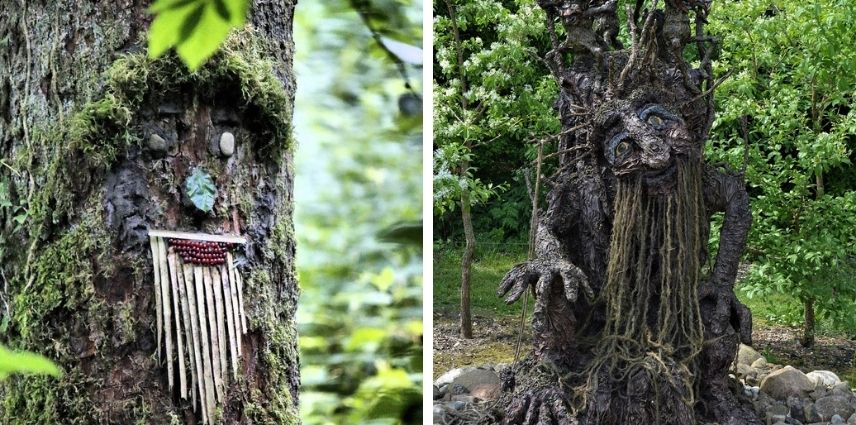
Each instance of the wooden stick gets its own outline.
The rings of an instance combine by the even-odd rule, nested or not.
[[[171,393],[174,386],[174,377],[172,361],[172,315],[170,297],[171,290],[168,286],[169,282],[168,269],[166,256],[165,241],[161,238],[157,238],[158,250],[158,255],[160,278],[161,283],[162,303],[164,315],[166,354],[168,374],[168,387]]]
[[[149,230],[148,234],[150,236],[164,237],[174,239],[182,239],[199,241],[220,242],[240,244],[246,244],[246,238],[234,235],[215,235],[200,233],[181,232],[162,230]]]
[[[237,353],[237,335],[234,317],[234,307],[232,301],[232,293],[229,282],[229,277],[228,268],[224,265],[220,265],[220,273],[222,284],[224,291],[224,295],[226,315],[226,326],[229,337],[229,345],[231,365],[233,374],[233,379],[237,381],[238,362]]]
[[[225,384],[228,370],[226,355],[227,355],[225,322],[225,312],[221,277],[217,267],[210,267],[212,278],[212,283],[214,291],[216,318],[219,346],[221,374],[221,379]]]
[[[242,334],[239,321],[240,315],[240,308],[238,300],[236,273],[236,271],[232,262],[232,254],[227,252],[227,266],[229,273],[229,277],[233,309],[233,318],[236,332],[237,342],[237,352],[239,356],[241,355],[242,345]]]
[[[181,303],[181,311],[186,344],[188,361],[188,367],[190,371],[191,379],[189,387],[189,391],[193,405],[193,410],[196,410],[197,379],[194,350],[195,345],[192,332],[193,325],[189,307],[189,295],[186,289],[182,261],[180,257],[175,257],[175,266],[177,277],[178,292]]]
[[[208,316],[207,317],[209,328],[214,384],[214,388],[216,392],[216,401],[223,401],[222,376],[222,372],[220,368],[220,357],[218,335],[213,286],[211,277],[210,268],[204,266],[203,271],[205,290],[205,296]]]
[[[156,306],[157,338],[156,354],[157,353],[158,362],[160,361],[160,357],[163,325],[162,301],[160,287],[160,276],[158,256],[158,246],[157,237],[153,236],[150,236],[150,245],[152,257]]]
[[[213,376],[211,353],[209,349],[209,335],[207,327],[207,319],[205,304],[205,295],[203,269],[195,265],[193,268],[199,318],[200,330],[200,339],[202,343],[202,358],[204,366],[204,372],[206,408],[205,416],[209,416],[214,412],[216,403]]]
[[[242,294],[243,292],[242,278],[239,271],[236,267],[235,272],[235,276],[237,281],[239,305],[242,327],[242,333],[245,334],[247,333],[247,323]]]
[[[184,354],[183,333],[181,324],[182,322],[182,312],[180,308],[180,304],[178,282],[176,264],[176,255],[171,249],[167,257],[168,261],[170,278],[170,284],[172,292],[176,331],[178,369],[179,375],[179,385],[180,397],[186,399],[187,395],[186,369],[184,362]]]
[[[179,260],[183,270],[183,283],[186,291],[187,297],[185,305],[189,307],[190,325],[193,356],[194,372],[193,376],[194,394],[198,391],[199,395],[200,404],[205,404],[205,395],[203,377],[203,368],[201,350],[201,345],[197,312],[197,306],[195,292],[193,285],[193,269],[192,265],[186,264]],[[207,424],[207,418],[206,409],[202,409],[203,417],[203,422]],[[194,398],[194,411],[196,408],[196,403]]]

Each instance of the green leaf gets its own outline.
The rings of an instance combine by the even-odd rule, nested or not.
[[[417,221],[406,221],[396,223],[382,230],[378,234],[378,238],[385,242],[422,246],[422,233],[423,229],[422,220]]]
[[[180,6],[158,14],[152,23],[148,33],[148,54],[150,58],[156,58],[161,56],[168,50],[179,42],[180,28],[190,13],[194,11],[194,7],[197,1],[192,1],[185,2]]]
[[[62,371],[52,361],[41,355],[35,353],[25,352],[13,352],[0,344],[0,380],[13,373],[36,374],[45,374],[57,377],[61,377]]]
[[[186,193],[195,207],[206,213],[211,211],[217,195],[217,189],[209,174],[201,168],[195,168],[191,174],[186,180]]]
[[[205,7],[200,15],[200,20],[195,30],[190,32],[187,38],[182,40],[176,48],[179,57],[183,60],[190,70],[196,70],[210,57],[215,53],[228,34],[232,27],[229,23],[223,21],[211,7]]]
[[[178,41],[179,45],[188,39],[193,34],[194,30],[198,27],[202,17],[206,9],[206,4],[200,4],[194,8],[192,12],[184,19],[181,25]]]
[[[225,3],[225,0],[213,0],[214,6],[217,13],[223,20],[229,22],[230,20],[230,12],[228,8]]]
[[[159,0],[147,10],[157,15],[148,32],[149,54],[151,58],[158,58],[174,46],[179,56],[190,70],[196,70],[210,57],[216,52],[232,28],[244,26],[249,8],[249,0]]]
[[[384,46],[400,60],[403,62],[415,65],[423,65],[423,51],[421,48],[414,46],[383,36],[380,39]]]

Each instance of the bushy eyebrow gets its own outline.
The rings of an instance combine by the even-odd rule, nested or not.
[[[652,114],[655,114],[661,117],[666,118],[677,121],[681,121],[680,117],[676,115],[660,105],[656,104],[646,106],[640,111],[638,115],[640,119],[644,121],[647,120],[648,116]]]

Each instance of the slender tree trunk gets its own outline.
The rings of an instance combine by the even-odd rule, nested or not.
[[[462,220],[464,229],[466,244],[462,259],[461,274],[461,288],[460,292],[461,298],[461,336],[468,339],[473,337],[472,322],[470,305],[471,301],[470,291],[471,287],[471,272],[475,248],[475,239],[472,222],[470,200],[470,195],[468,189],[464,189],[461,195],[461,206]],[[464,169],[468,168],[466,163]]]
[[[0,178],[12,205],[0,208],[0,273],[4,281],[0,317],[0,343],[48,355],[64,370],[63,378],[12,377],[0,385],[0,424],[202,423],[200,401],[182,398],[168,386],[166,355],[158,338],[153,266],[147,231],[157,229],[210,233],[241,233],[249,242],[234,251],[242,277],[247,330],[242,341],[237,380],[228,375],[223,398],[209,423],[297,423],[298,369],[297,339],[294,318],[298,291],[293,265],[295,246],[291,220],[293,171],[289,124],[295,85],[291,70],[293,1],[255,2],[248,29],[234,33],[224,50],[193,75],[173,57],[153,61],[146,58],[144,35],[150,23],[147,0],[100,2],[15,0],[0,3]],[[208,171],[218,189],[212,212],[197,211],[186,196],[185,180],[196,167]],[[234,135],[234,152],[220,149],[218,141],[226,131]]]
[[[804,300],[804,330],[802,338],[800,340],[801,345],[805,347],[812,347],[815,342],[815,336],[816,322],[814,306],[815,299],[811,297]],[[816,183],[816,199],[820,199],[824,193],[824,185],[822,173],[818,171],[815,175]]]
[[[815,340],[815,323],[814,298],[809,298],[804,301],[804,332],[800,342],[804,347],[813,347]]]

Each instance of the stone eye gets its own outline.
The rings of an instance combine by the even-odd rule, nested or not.
[[[649,124],[655,127],[659,127],[663,126],[664,122],[664,121],[660,116],[652,114],[647,119],[648,124]]]

